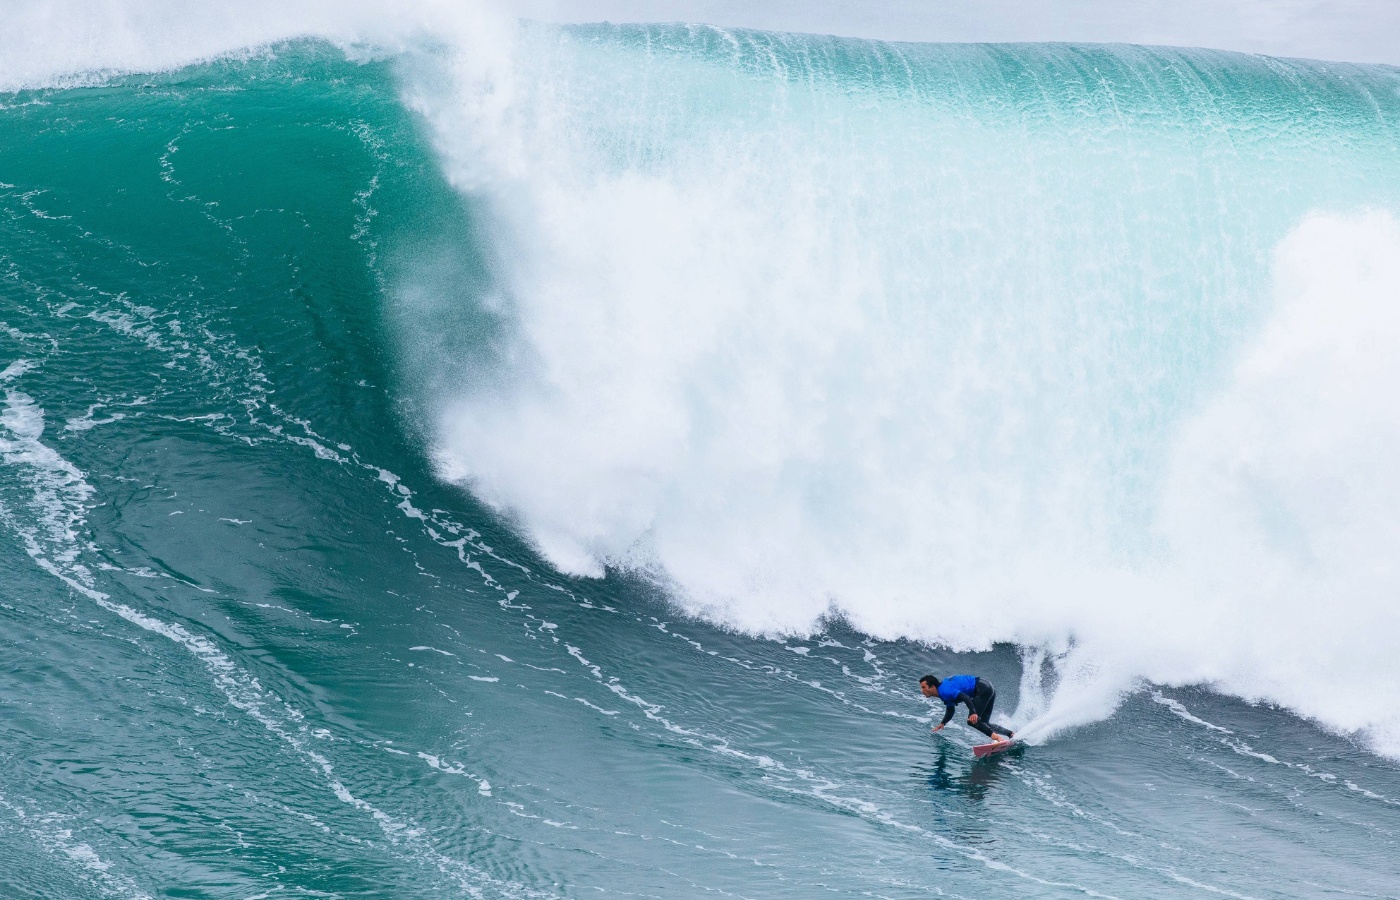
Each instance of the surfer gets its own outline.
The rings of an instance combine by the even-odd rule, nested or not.
[[[998,742],[1010,739],[1015,733],[990,722],[996,695],[994,688],[981,678],[969,675],[955,675],[942,680],[931,674],[923,677],[920,682],[921,693],[927,698],[939,697],[945,704],[945,713],[941,723],[932,728],[934,732],[940,731],[951,721],[958,703],[965,703],[970,711],[967,721],[969,725]]]

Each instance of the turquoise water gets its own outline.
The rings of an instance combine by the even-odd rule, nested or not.
[[[1272,396],[1235,375],[1290,294],[1274,293],[1310,214],[1341,216],[1342,245],[1386,248],[1383,216],[1400,203],[1395,71],[1141,48],[899,46],[659,27],[534,30],[521,39],[515,108],[488,133],[450,85],[440,50],[353,60],[313,40],[169,73],[7,95],[0,110],[0,880],[6,897],[1396,896],[1400,774],[1386,730],[1397,718],[1395,633],[1381,540],[1327,562],[1328,510],[1287,508],[1310,518],[1270,550],[1307,561],[1301,596],[1243,591],[1184,549],[1178,527],[1235,548],[1241,573],[1266,567],[1188,514],[1206,502],[1179,485],[1208,467],[1185,432],[1213,403]],[[916,689],[923,672],[979,672],[998,686],[1000,713],[1041,736],[1008,755],[973,761],[971,731],[956,724],[937,737]],[[1346,460],[1367,481],[1330,487],[1386,499],[1390,433],[1346,425]],[[1129,591],[1070,602],[1088,571],[1126,571],[1181,595]],[[1390,334],[1385,316],[1334,302],[1372,336]],[[1294,485],[1266,464],[1250,475],[1260,496]],[[1076,684],[1113,696],[1074,718]],[[1334,568],[1375,574],[1334,597]],[[1179,602],[1182,641],[1153,611]],[[1118,681],[1081,680],[1086,652]]]

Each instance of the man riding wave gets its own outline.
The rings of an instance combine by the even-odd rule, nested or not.
[[[936,732],[944,728],[951,720],[959,703],[965,703],[970,713],[967,719],[968,724],[998,743],[1014,737],[1014,732],[990,723],[996,695],[994,688],[983,679],[970,675],[954,675],[942,680],[931,674],[923,677],[920,682],[921,692],[927,699],[936,696],[945,703],[945,713],[941,723],[931,729]]]

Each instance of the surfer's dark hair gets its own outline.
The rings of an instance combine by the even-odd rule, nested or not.
[[[920,684],[930,684],[936,688],[941,685],[940,679],[931,674],[923,676],[920,680]]]

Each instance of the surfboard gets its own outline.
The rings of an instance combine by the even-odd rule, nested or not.
[[[999,741],[981,745],[975,745],[972,749],[975,756],[981,758],[996,753],[1005,751],[1020,745],[1020,742],[1014,740]]]

